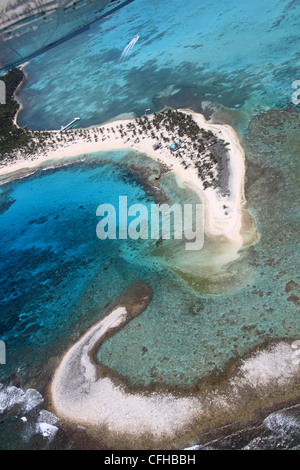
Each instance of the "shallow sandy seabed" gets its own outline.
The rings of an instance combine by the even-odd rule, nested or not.
[[[107,376],[99,377],[98,366],[91,358],[90,352],[110,331],[120,329],[128,318],[128,312],[124,306],[119,306],[103,318],[87,332],[82,337],[65,355],[56,371],[51,387],[51,403],[56,414],[70,422],[101,429],[104,425],[111,433],[123,434],[135,436],[148,435],[157,440],[175,437],[179,433],[184,433],[192,426],[201,427],[201,421],[205,422],[210,416],[239,413],[255,395],[255,400],[264,404],[272,394],[284,394],[287,385],[299,380],[299,366],[292,361],[293,351],[289,343],[282,341],[254,353],[246,359],[241,360],[227,378],[225,387],[208,387],[202,392],[187,395],[181,394],[174,395],[168,392],[132,393],[123,386],[116,384]]]

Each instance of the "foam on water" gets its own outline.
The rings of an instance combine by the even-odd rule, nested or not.
[[[16,405],[20,407],[23,413],[27,413],[36,407],[44,401],[43,397],[37,390],[33,389],[29,389],[25,392],[20,388],[13,386],[3,387],[3,385],[0,389],[0,414],[4,413],[12,408]]]

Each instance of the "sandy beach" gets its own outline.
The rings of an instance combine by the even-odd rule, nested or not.
[[[192,165],[184,166],[169,149],[169,145],[162,145],[160,149],[154,150],[153,145],[158,142],[147,131],[137,138],[132,135],[120,136],[118,129],[134,123],[134,119],[118,119],[92,128],[84,129],[85,136],[79,136],[73,133],[73,140],[59,140],[61,134],[56,131],[51,131],[52,138],[56,139],[56,143],[40,152],[25,157],[19,152],[13,162],[6,162],[0,169],[0,176],[27,170],[29,171],[38,166],[64,159],[101,151],[106,151],[122,149],[133,149],[146,154],[164,164],[175,173],[180,184],[185,185],[197,193],[204,205],[205,215],[205,230],[207,235],[214,237],[225,237],[231,245],[231,253],[230,260],[237,258],[239,249],[243,246],[243,239],[241,235],[242,221],[242,210],[245,202],[244,193],[245,159],[244,153],[235,132],[230,126],[208,123],[202,115],[189,110],[178,110],[184,113],[191,115],[199,127],[212,132],[219,138],[229,143],[228,149],[229,159],[228,165],[229,171],[229,194],[223,194],[217,189],[210,187],[204,189],[203,183],[197,173],[197,168]],[[95,138],[95,133],[101,129],[106,129],[104,136]],[[152,118],[151,114],[148,118]]]
[[[97,0],[0,0],[1,55],[0,158],[1,313],[0,318],[0,450],[100,450],[100,463],[136,466],[140,463],[186,464],[201,462],[201,450],[300,450],[300,279],[296,267],[299,250],[299,225],[295,216],[299,191],[300,113],[299,41],[300,1],[234,2]]]
[[[285,395],[287,382],[291,390],[299,378],[299,366],[293,360],[293,349],[289,343],[282,341],[255,352],[246,359],[240,360],[223,383],[218,386],[207,386],[201,391],[193,395],[183,393],[174,395],[168,392],[135,393],[128,391],[125,387],[115,383],[110,377],[99,373],[98,366],[92,358],[91,350],[112,330],[117,332],[128,318],[127,308],[121,305],[115,308],[86,332],[67,352],[62,359],[55,373],[50,389],[51,401],[54,413],[71,423],[101,430],[105,429],[116,437],[122,435],[138,438],[143,435],[158,442],[163,439],[175,439],[180,435],[185,445],[193,445],[188,436],[192,429],[196,436],[195,429],[200,433],[207,424],[217,426],[231,419],[237,420],[246,418],[262,406],[267,406],[268,400],[280,400],[280,394]]]
[[[115,385],[109,377],[97,378],[97,368],[91,360],[89,352],[111,328],[121,328],[127,317],[127,311],[125,307],[121,306],[114,310],[88,331],[67,353],[62,360],[55,374],[51,387],[51,395],[55,411],[60,416],[73,422],[83,423],[100,426],[105,425],[113,432],[132,431],[136,434],[142,431],[153,434],[158,438],[165,434],[172,433],[188,423],[196,409],[197,402],[192,398],[184,398],[176,400],[169,394],[154,394],[147,396],[126,393],[124,389]]]

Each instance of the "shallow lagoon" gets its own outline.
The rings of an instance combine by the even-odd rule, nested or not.
[[[295,1],[266,1],[238,2],[232,0],[218,1],[180,0],[136,0],[123,8],[114,16],[91,25],[90,29],[32,60],[25,70],[29,78],[20,95],[24,108],[20,116],[20,125],[35,129],[57,129],[79,115],[83,127],[103,122],[123,113],[143,114],[146,108],[161,109],[165,104],[174,107],[191,107],[196,111],[201,110],[205,101],[231,108],[241,108],[250,114],[260,109],[290,103],[293,82],[298,78],[299,62],[298,38],[299,24],[299,3]],[[139,38],[130,55],[119,65],[119,60],[123,50],[137,33]]]
[[[155,197],[146,193],[144,185],[130,171],[130,161],[139,162],[139,155],[134,152],[111,152],[85,156],[80,160],[64,167],[41,170],[30,176],[1,186],[6,203],[1,216],[1,286],[2,294],[1,337],[7,342],[8,360],[5,375],[16,371],[16,363],[26,378],[32,378],[32,370],[38,369],[52,357],[65,350],[84,330],[98,319],[104,307],[134,280],[143,280],[153,289],[153,298],[146,310],[101,346],[97,359],[135,388],[156,385],[183,389],[193,387],[202,379],[211,375],[219,377],[227,364],[255,347],[273,339],[294,336],[298,325],[298,312],[293,302],[287,302],[282,279],[290,280],[288,272],[274,277],[271,273],[278,264],[269,259],[264,251],[264,267],[255,261],[259,255],[259,246],[243,250],[239,260],[224,268],[215,278],[216,292],[205,284],[207,277],[204,267],[198,266],[200,293],[198,286],[186,282],[178,270],[179,254],[174,255],[166,242],[158,249],[153,240],[112,240],[100,241],[96,236],[96,209],[100,203],[110,203],[117,207],[119,194],[128,196],[128,204],[142,202],[150,207]],[[165,173],[161,179],[161,186],[174,203],[184,196],[184,202],[193,201],[195,197],[190,191],[179,188],[171,173]],[[147,180],[153,178],[158,166],[152,159],[142,157],[143,166],[148,168]],[[213,261],[214,253],[213,248],[206,239],[205,246]],[[247,275],[248,284],[240,278],[241,274]],[[196,251],[193,255],[198,260]]]
[[[299,307],[298,246],[297,202],[299,198],[299,109],[291,106],[292,82],[298,78],[299,58],[297,47],[299,7],[296,1],[236,3],[231,1],[204,3],[194,0],[188,2],[137,0],[105,22],[96,24],[87,32],[34,59],[25,69],[28,79],[20,94],[24,107],[19,124],[34,128],[57,128],[79,115],[82,126],[93,125],[127,112],[143,113],[145,108],[160,109],[165,105],[176,107],[191,107],[208,115],[215,109],[214,120],[229,123],[238,131],[247,158],[246,185],[247,208],[254,217],[259,238],[255,245],[244,250],[239,261],[230,265],[219,277],[215,295],[211,286],[201,282],[198,289],[178,275],[176,265],[154,250],[128,243],[122,246],[112,243],[104,249],[95,236],[95,208],[102,190],[113,198],[116,187],[129,191],[134,199],[151,202],[142,185],[126,170],[95,162],[90,166],[82,163],[56,170],[48,170],[2,187],[1,226],[1,338],[6,340],[8,364],[1,371],[3,378],[13,372],[26,383],[42,375],[44,365],[59,357],[101,314],[101,309],[135,278],[144,279],[153,289],[153,300],[144,312],[101,346],[97,359],[133,387],[168,386],[181,389],[193,387],[204,377],[218,376],[229,362],[270,341],[280,338],[300,339]],[[136,33],[141,35],[129,59],[118,66],[121,51]],[[173,201],[181,194],[168,172],[161,183],[167,187]],[[109,160],[118,161],[122,156],[110,153]],[[220,290],[222,283],[226,288],[223,294]]]

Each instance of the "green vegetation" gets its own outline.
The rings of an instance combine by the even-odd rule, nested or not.
[[[8,72],[5,76],[0,78],[5,82],[6,88],[6,104],[0,104],[0,154],[2,158],[7,154],[14,152],[14,151],[27,145],[30,140],[29,132],[23,129],[18,128],[13,122],[13,120],[18,110],[19,106],[13,97],[16,90],[24,78],[23,72],[19,68],[14,68]]]
[[[172,150],[176,157],[182,159],[182,164],[186,169],[191,164],[183,160],[184,157],[189,159],[197,169],[199,178],[203,181],[204,189],[211,187],[217,188],[221,186],[221,177],[224,166],[224,160],[227,161],[227,144],[222,140],[217,138],[212,131],[200,128],[190,115],[174,110],[169,110],[155,114],[150,122],[148,116],[141,116],[136,119],[139,134],[150,132],[150,136],[166,143],[171,143],[170,150]],[[159,130],[159,136],[154,132]],[[177,141],[179,145],[174,144]]]
[[[204,189],[209,187],[226,189],[226,182],[222,181],[222,173],[228,158],[228,152],[227,143],[215,136],[213,132],[200,128],[191,115],[170,109],[166,111],[155,113],[151,120],[148,116],[140,116],[125,126],[96,127],[92,129],[69,129],[62,132],[32,131],[20,128],[14,124],[14,118],[20,106],[14,98],[14,94],[24,79],[23,71],[17,68],[9,71],[2,79],[6,85],[7,96],[5,105],[0,105],[0,159],[8,161],[18,157],[21,152],[23,158],[34,157],[37,152],[46,154],[47,150],[57,149],[62,145],[75,142],[78,137],[88,142],[98,142],[101,138],[103,142],[111,136],[122,139],[125,143],[131,140],[134,142],[145,136],[151,137],[157,150],[164,144],[175,157],[181,160],[181,164],[186,168],[192,165],[197,168],[198,176],[202,180]]]
[[[52,147],[58,142],[65,141],[65,136],[56,138],[52,133],[45,131],[33,131],[20,128],[14,124],[14,119],[19,109],[19,104],[14,98],[14,94],[25,78],[23,71],[18,68],[13,68],[4,76],[0,78],[5,82],[6,90],[6,104],[0,104],[0,160],[5,160],[10,161],[16,157],[16,153],[20,151],[25,158],[32,155],[38,151],[45,150],[48,146]],[[70,139],[74,139],[74,135],[70,135]]]

